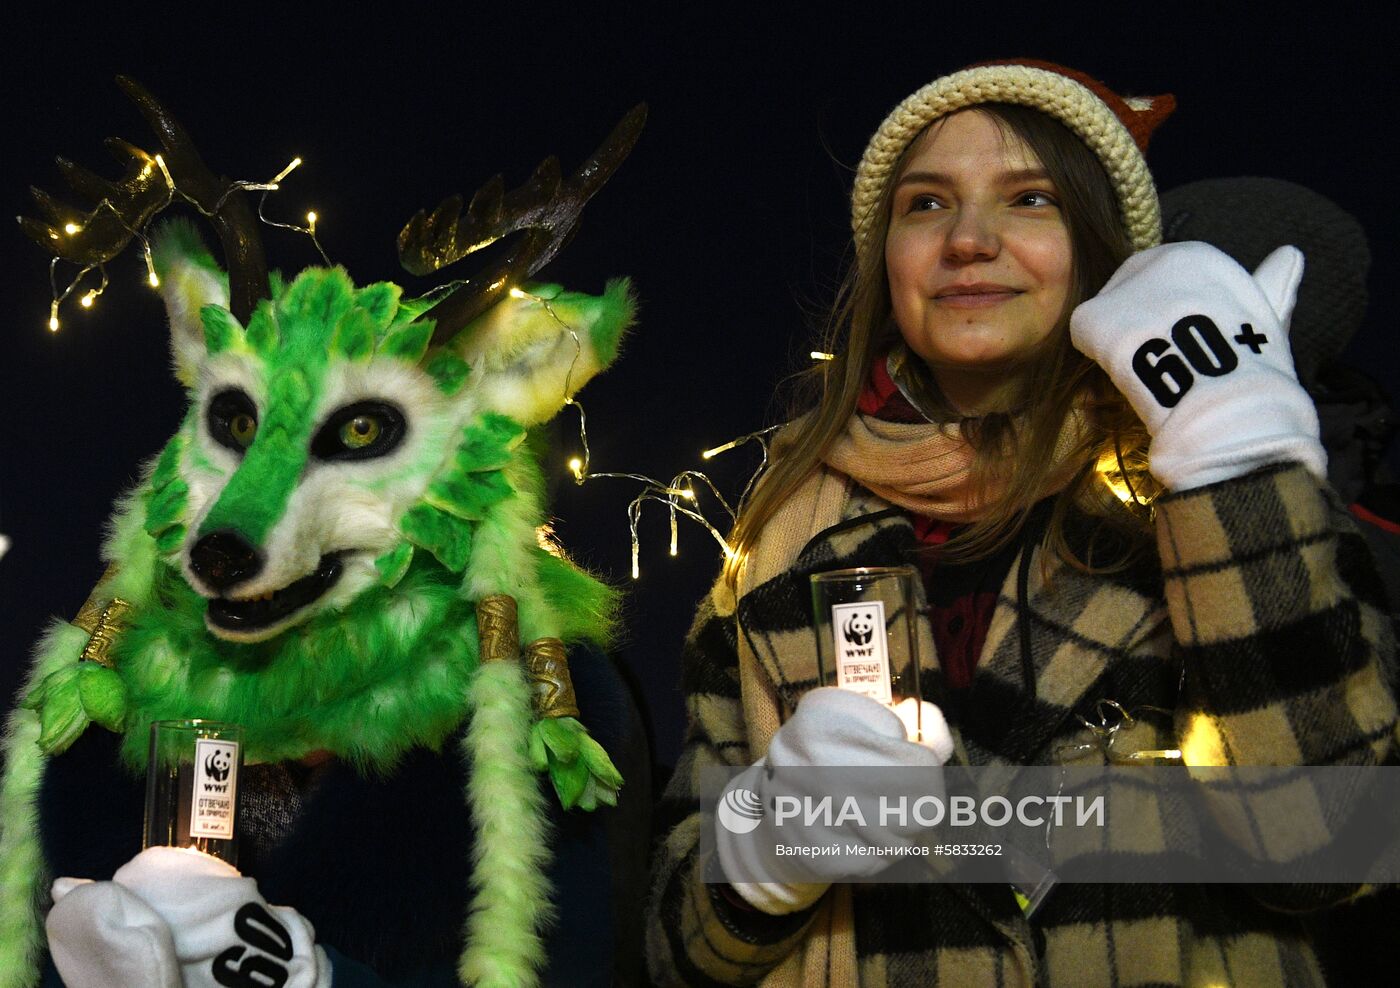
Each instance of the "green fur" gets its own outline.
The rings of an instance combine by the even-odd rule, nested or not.
[[[467,795],[478,837],[473,849],[473,897],[466,923],[466,947],[458,967],[462,983],[489,988],[519,988],[538,984],[536,973],[544,958],[542,932],[554,918],[544,868],[548,859],[549,831],[541,793],[529,760],[530,692],[519,664],[498,661],[483,668],[472,685],[473,714],[463,748],[471,768]]]
[[[617,356],[622,336],[635,319],[635,303],[631,293],[630,279],[609,279],[601,297],[565,292],[552,301],[551,305],[566,323],[588,325],[590,339],[600,364],[609,365]]]
[[[437,748],[465,715],[465,697],[477,662],[474,608],[456,593],[456,582],[431,556],[417,555],[395,587],[374,587],[357,598],[352,612],[323,612],[297,628],[297,633],[254,644],[227,643],[208,634],[203,623],[205,604],[173,569],[158,563],[156,596],[168,598],[171,606],[137,612],[112,653],[128,692],[128,724],[180,717],[199,717],[243,723],[248,758],[271,761],[297,758],[322,748],[363,766],[386,772],[403,752],[414,746]],[[147,749],[141,731],[133,730],[124,737],[123,756],[134,767],[143,768]]]
[[[392,328],[378,346],[377,353],[409,363],[416,363],[422,359],[430,344],[433,327],[431,323],[408,323],[397,328]]]
[[[161,555],[168,556],[179,551],[183,546],[188,531],[184,525],[176,525],[162,531],[156,539],[156,545]]]
[[[455,455],[455,468],[464,473],[501,469],[512,460],[512,453],[526,435],[526,430],[513,420],[503,415],[488,413],[465,429],[464,438]]]
[[[460,969],[464,980],[480,985],[531,985],[544,954],[539,932],[551,916],[543,870],[550,846],[537,771],[547,772],[565,804],[587,807],[612,800],[621,779],[577,720],[534,726],[522,670],[512,662],[478,668],[475,602],[491,592],[516,597],[521,637],[606,642],[613,631],[615,592],[538,546],[535,532],[544,521],[543,479],[523,425],[491,408],[448,401],[473,389],[491,359],[476,368],[450,347],[429,351],[434,324],[415,322],[437,299],[401,300],[399,287],[384,282],[356,289],[341,269],[311,269],[289,282],[271,275],[272,299],[259,303],[243,328],[217,300],[222,276],[192,228],[176,225],[156,247],[158,271],[173,284],[166,298],[186,322],[177,342],[181,379],[196,389],[201,356],[235,352],[260,380],[258,428],[236,463],[224,449],[205,450],[196,406],[135,490],[120,502],[103,552],[119,568],[102,592],[130,602],[128,625],[111,649],[116,671],[77,661],[87,634],[60,622],[41,645],[26,695],[29,706],[12,715],[0,799],[0,988],[31,982],[42,929],[39,912],[48,883],[34,821],[34,799],[43,771],[42,751],[59,752],[90,723],[122,733],[122,760],[139,773],[147,756],[147,722],[198,716],[241,723],[249,760],[273,762],[328,750],[365,772],[386,772],[412,746],[437,750],[465,724],[462,752],[471,762],[468,797],[477,827],[473,897]],[[361,554],[355,571],[365,588],[341,607],[323,606],[285,633],[253,644],[218,639],[205,624],[208,602],[187,584],[181,570],[199,495],[200,534],[231,527],[263,547],[282,519],[309,465],[309,445],[338,367],[377,355],[416,365],[435,391],[433,415],[410,462],[365,481],[355,494],[407,490],[389,520],[403,540],[380,530],[370,573]],[[612,282],[601,300],[564,292],[557,286],[534,287],[607,363],[632,312],[626,282]],[[541,320],[537,302],[528,326],[509,313],[492,330],[503,333],[493,370],[528,379],[548,333],[569,332]],[[598,368],[591,365],[569,384],[575,390]]]
[[[470,556],[473,530],[471,524],[436,508],[426,505],[421,505],[410,510],[399,523],[402,534],[414,544],[433,554],[446,568],[455,573],[461,572]]]
[[[67,749],[92,722],[114,732],[122,731],[126,707],[125,686],[116,672],[93,662],[81,662],[75,665],[67,665],[49,674],[29,691],[21,706],[40,712],[42,732],[37,744],[46,755],[56,755]]]
[[[331,353],[353,360],[364,360],[373,354],[377,324],[372,313],[357,308],[349,311],[338,322],[331,343]]]
[[[231,350],[241,348],[244,334],[243,328],[228,310],[216,305],[206,305],[199,311],[204,329],[205,348],[211,356]]]
[[[398,311],[401,289],[397,285],[386,282],[377,282],[358,290],[356,294],[356,306],[370,315],[376,338],[385,332]]]
[[[225,275],[205,244],[193,222],[179,217],[162,224],[153,240],[152,261],[160,279],[164,281],[174,277],[179,267],[189,265],[221,278]]]
[[[617,793],[624,781],[604,749],[588,735],[586,728],[574,717],[543,718],[535,724],[530,738],[530,753],[533,766],[540,772],[547,772],[563,808],[570,809],[577,805],[582,810],[593,811],[599,804],[616,805]]]
[[[374,564],[380,575],[380,579],[383,586],[389,589],[394,588],[402,579],[411,564],[414,554],[413,544],[405,542],[389,552],[377,558]]]
[[[455,354],[445,350],[437,353],[425,366],[425,371],[434,378],[440,390],[449,396],[458,393],[468,376],[470,368],[464,361]]]
[[[280,340],[280,333],[271,301],[263,300],[258,303],[249,321],[245,331],[245,341],[253,352],[260,357],[268,358],[275,354]]]
[[[424,497],[425,503],[439,510],[465,520],[481,520],[491,506],[510,496],[514,492],[499,470],[472,474],[449,475],[434,482]]]

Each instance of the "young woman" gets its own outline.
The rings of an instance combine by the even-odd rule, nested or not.
[[[705,766],[1044,764],[1110,757],[1085,724],[1113,711],[1116,752],[1179,748],[1187,764],[1371,764],[1391,758],[1397,711],[1380,669],[1394,648],[1365,548],[1326,484],[1315,415],[1293,372],[1285,333],[1302,257],[1285,247],[1252,274],[1201,243],[1162,246],[1156,193],[1141,152],[1173,99],[1123,99],[1087,76],[1046,62],[981,64],[934,81],[899,104],[869,143],[853,188],[854,264],[811,405],[780,434],[772,467],[735,528],[736,560],[702,605],[682,659],[691,720],[685,750],[665,799],[648,938],[649,960],[658,983],[834,985],[1324,985],[1326,979],[1296,913],[1326,907],[1355,889],[1060,884],[1030,916],[1008,886],[732,882],[742,850],[720,831],[715,855],[701,853],[698,775]],[[872,700],[817,686],[807,578],[826,569],[913,563],[918,569],[923,695],[947,717],[950,743],[940,752],[906,740],[894,715]]]

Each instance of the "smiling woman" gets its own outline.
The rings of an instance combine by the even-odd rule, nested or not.
[[[703,841],[699,786],[706,769],[746,769],[744,786],[830,764],[904,770],[925,781],[949,764],[997,767],[1169,759],[1190,764],[1379,764],[1394,760],[1395,701],[1383,671],[1396,649],[1364,543],[1325,479],[1317,421],[1293,371],[1285,334],[1302,266],[1294,248],[1280,248],[1252,274],[1203,243],[1161,246],[1156,192],[1143,156],[1150,135],[1175,105],[1171,97],[1125,99],[1085,74],[1046,63],[1001,61],[940,77],[899,104],[869,142],[851,195],[855,261],[809,398],[774,442],[773,463],[735,526],[736,556],[701,606],[683,657],[691,716],[686,747],[660,811],[670,827],[657,858],[648,948],[658,984],[872,985],[1326,985],[1328,976],[1294,913],[1326,910],[1356,892],[1354,885],[1262,888],[1076,884],[969,887],[873,884],[866,853],[947,839],[940,831],[853,829],[837,833],[859,860],[822,857],[795,871],[772,860],[772,847],[720,825]],[[897,714],[871,698],[820,687],[808,611],[810,579],[832,569],[913,565],[924,725],[947,721],[947,735],[908,740]],[[1131,739],[1102,745],[1095,721],[1103,710],[1122,711]],[[1313,833],[1332,834],[1348,808],[1323,821],[1314,795],[1277,813],[1313,813]],[[1171,821],[1133,848],[1146,857],[1173,853]]]

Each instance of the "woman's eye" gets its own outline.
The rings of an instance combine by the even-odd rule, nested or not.
[[[257,411],[251,399],[243,390],[229,389],[218,393],[211,399],[206,416],[206,422],[209,433],[213,440],[233,452],[241,454],[252,444],[258,429]]]
[[[367,399],[342,407],[330,415],[311,441],[311,454],[321,460],[352,460],[367,459],[386,455],[399,445],[406,431],[406,419],[399,408],[387,402]]]
[[[380,436],[382,429],[376,417],[368,415],[360,415],[346,422],[340,429],[340,441],[348,449],[361,449],[370,445]]]
[[[1058,204],[1054,197],[1048,193],[1037,191],[1031,191],[1020,194],[1016,199],[1016,204],[1023,206],[1057,206]]]
[[[942,204],[932,195],[924,194],[914,196],[911,200],[909,205],[908,212],[914,212],[936,210],[943,208]]]

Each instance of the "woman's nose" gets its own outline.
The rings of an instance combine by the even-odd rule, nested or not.
[[[949,261],[960,263],[994,258],[999,251],[1000,242],[994,219],[986,210],[976,207],[966,207],[959,209],[952,225],[948,230],[944,252]]]

